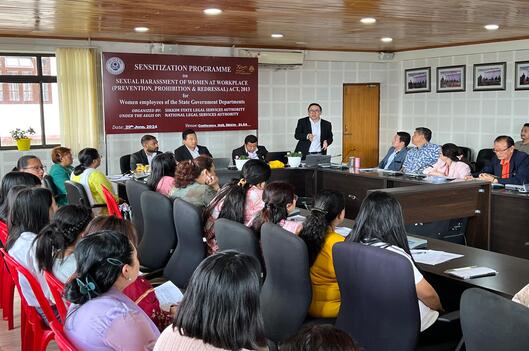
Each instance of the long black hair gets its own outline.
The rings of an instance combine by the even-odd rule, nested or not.
[[[9,190],[13,187],[19,185],[23,185],[28,187],[32,187],[36,186],[41,185],[41,181],[38,177],[31,173],[15,171],[13,171],[4,175],[1,182],[0,191],[0,220],[1,220],[7,223],[8,212],[8,203],[7,199]]]
[[[31,232],[37,234],[50,222],[50,209],[52,205],[53,201],[52,193],[47,188],[27,188],[19,190],[17,195],[9,205],[9,211],[8,222],[9,234],[6,246],[7,251],[13,246],[23,232]]]
[[[360,349],[359,345],[353,340],[349,334],[329,324],[309,324],[300,329],[297,333],[286,340],[280,347],[280,351],[359,351]]]
[[[451,143],[447,143],[443,145],[442,146],[441,150],[443,156],[447,157],[451,160],[455,162],[457,162],[461,160],[457,157],[460,155],[460,149],[455,144]]]
[[[54,216],[49,224],[40,231],[35,240],[36,244],[36,257],[39,270],[45,270],[52,271],[55,260],[64,258],[64,250],[75,243],[83,232],[93,216],[91,209],[83,206],[75,205],[68,205],[59,209]]]
[[[242,169],[240,179],[235,179],[221,189],[205,210],[205,218],[208,218],[211,213],[217,205],[222,201],[222,207],[220,212],[218,218],[224,218],[238,222],[243,224],[245,210],[246,196],[247,192],[250,187],[267,181],[271,175],[271,170],[267,163],[261,160],[252,159],[246,162]]]
[[[194,272],[174,320],[173,327],[183,335],[193,338],[200,339],[205,343],[226,350],[255,349],[266,346],[259,296],[260,288],[260,272],[258,262],[250,256],[229,250],[215,254],[203,260]]]
[[[311,213],[306,220],[301,231],[300,236],[305,242],[308,248],[309,264],[312,266],[320,252],[324,244],[329,227],[333,220],[337,218],[345,207],[345,201],[342,194],[333,190],[324,190],[316,195],[314,202],[314,206],[311,210]]]
[[[125,235],[114,231],[107,230],[93,233],[80,240],[75,249],[74,254],[77,262],[76,279],[72,279],[65,287],[64,293],[67,300],[75,304],[82,305],[92,298],[108,292],[121,275],[123,265],[133,265],[134,247]]]
[[[361,206],[351,233],[347,240],[362,243],[367,243],[382,242],[399,247],[411,256],[404,224],[402,209],[400,204],[395,197],[388,193],[380,191],[376,191],[369,194],[363,201]]]
[[[100,156],[96,148],[85,148],[80,151],[78,155],[78,159],[80,163],[80,164],[75,167],[73,171],[74,175],[78,176],[79,175],[83,173],[86,169],[90,167],[93,162],[93,161],[97,160]]]
[[[167,176],[174,177],[176,170],[176,162],[174,154],[171,152],[165,152],[154,157],[151,163],[151,174],[147,181],[147,185],[151,190],[155,191],[158,184],[162,177]]]
[[[276,224],[288,217],[287,205],[294,202],[295,195],[293,186],[289,183],[277,181],[278,182],[271,182],[265,186],[263,194],[263,200],[265,206],[256,217],[252,225],[252,229],[259,235],[262,224],[268,222]]]

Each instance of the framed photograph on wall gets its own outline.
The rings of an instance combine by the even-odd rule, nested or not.
[[[474,72],[473,81],[473,90],[476,91],[505,90],[506,86],[505,80],[506,74],[506,62],[500,62],[498,63],[474,64],[473,68]]]
[[[437,67],[437,92],[451,92],[466,91],[466,65],[460,65],[458,66],[453,66]]]
[[[517,61],[519,62],[515,62],[515,90],[529,90],[529,61]]]
[[[405,94],[411,93],[430,92],[431,90],[431,75],[431,71],[430,67],[426,67],[422,68],[410,69],[405,70]]]

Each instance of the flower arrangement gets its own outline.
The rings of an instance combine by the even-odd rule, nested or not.
[[[250,158],[246,155],[239,155],[241,156],[236,156],[235,159],[238,160],[247,160]]]
[[[302,157],[302,153],[298,151],[289,151],[288,153],[287,151],[286,157]]]
[[[18,128],[15,129],[10,131],[11,137],[15,140],[25,139],[29,139],[29,136],[35,134],[35,130],[31,127],[29,127],[29,128],[25,130]]]

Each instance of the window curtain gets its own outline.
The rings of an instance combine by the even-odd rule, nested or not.
[[[62,145],[72,149],[74,155],[82,149],[88,147],[98,148],[100,142],[101,124],[100,112],[98,105],[99,98],[97,56],[95,49],[79,48],[58,48],[56,50],[60,116]]]

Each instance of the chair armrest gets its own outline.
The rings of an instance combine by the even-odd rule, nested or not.
[[[460,311],[458,310],[450,312],[446,313],[445,313],[439,316],[437,320],[444,323],[450,323],[456,321],[460,319]]]

